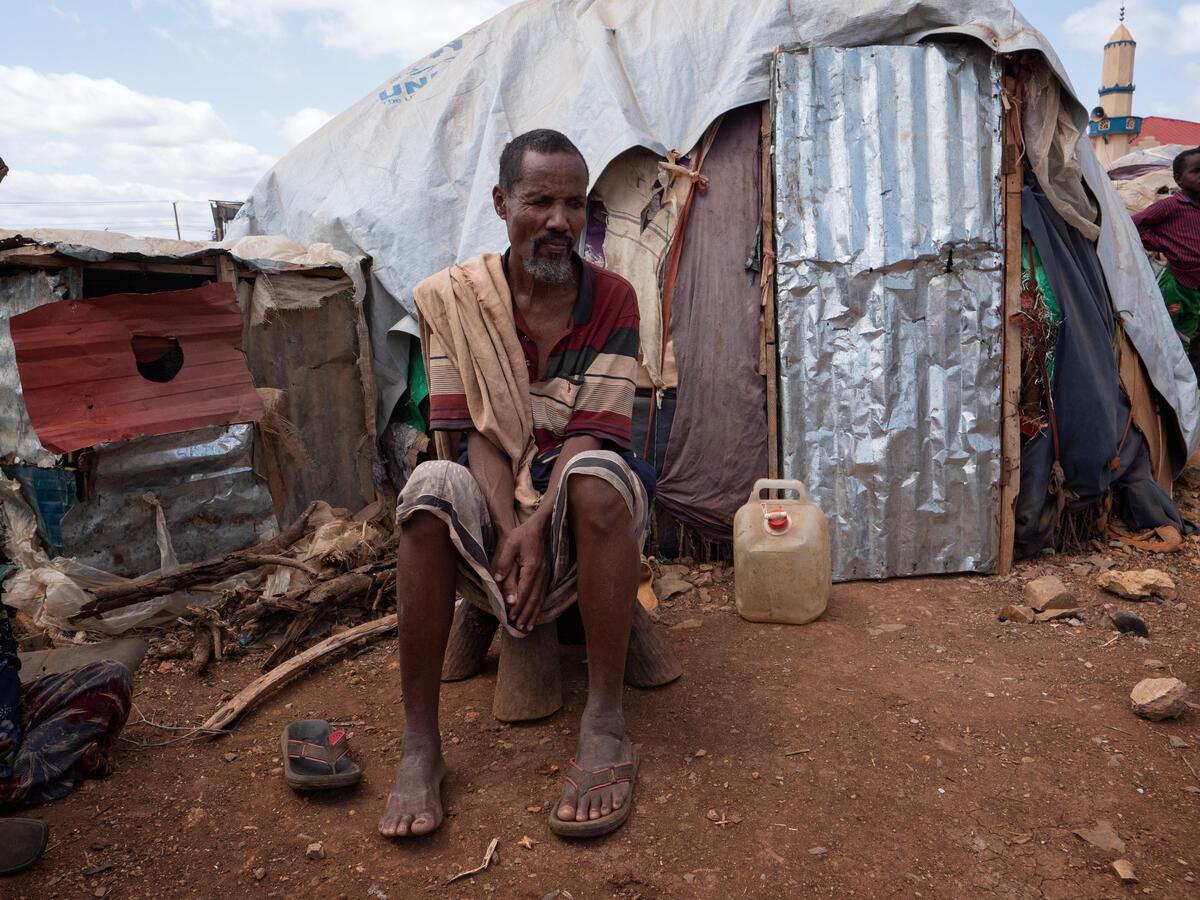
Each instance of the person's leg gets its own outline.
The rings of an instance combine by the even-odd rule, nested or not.
[[[576,762],[586,772],[631,761],[633,749],[626,735],[622,707],[622,695],[626,655],[638,582],[640,552],[629,507],[614,487],[598,477],[568,473],[566,487],[568,494],[567,516],[576,548],[578,583],[578,603],[586,635],[589,682],[588,700],[581,720]],[[557,807],[558,819],[581,821],[597,819],[628,801],[631,785],[624,782],[577,797],[575,789],[568,782]]]
[[[406,715],[402,757],[378,830],[387,837],[414,836],[430,833],[441,824],[443,817],[440,789],[445,770],[438,726],[438,705],[442,664],[453,613],[458,555],[449,535],[448,526],[432,512],[417,511],[402,525],[397,557],[397,600],[401,686]]]
[[[108,751],[125,725],[132,703],[132,673],[120,663],[110,660],[99,660],[63,673],[40,676],[21,689],[21,714],[23,737],[16,749],[10,773],[0,780],[0,802],[43,803],[66,796],[82,779],[105,777],[114,769]]]

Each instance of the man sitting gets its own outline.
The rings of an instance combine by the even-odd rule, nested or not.
[[[429,278],[414,289],[430,380],[431,430],[466,432],[467,467],[444,459],[425,463],[415,470],[397,504],[401,536],[397,559],[401,678],[406,716],[402,759],[379,826],[386,837],[426,835],[443,822],[440,786],[445,771],[438,727],[440,676],[458,586],[486,599],[500,622],[513,636],[523,636],[570,604],[574,587],[586,635],[589,687],[576,754],[549,826],[563,836],[588,836],[613,830],[626,819],[638,760],[626,733],[621,704],[625,663],[654,474],[629,451],[639,325],[634,289],[620,276],[585,262],[573,250],[585,225],[588,170],[581,153],[563,134],[545,129],[521,134],[504,148],[493,198],[496,212],[506,224],[510,248],[503,254],[485,254]]]
[[[1173,175],[1180,189],[1177,193],[1158,201],[1132,217],[1145,247],[1150,250],[1163,253],[1167,261],[1167,268],[1159,278],[1159,285],[1176,329],[1186,347],[1195,341],[1195,335],[1200,319],[1200,146],[1178,154],[1173,161]],[[1190,355],[1194,366],[1200,364],[1197,354],[1198,344]]]

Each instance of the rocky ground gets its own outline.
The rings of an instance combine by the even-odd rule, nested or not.
[[[545,827],[584,701],[586,665],[580,648],[565,648],[566,708],[547,720],[511,727],[491,718],[494,657],[481,677],[444,687],[442,722],[450,773],[444,790],[450,818],[435,836],[411,842],[389,842],[374,831],[403,736],[394,640],[352,651],[275,694],[217,741],[196,740],[158,726],[194,726],[256,675],[269,647],[215,665],[199,680],[187,673],[184,660],[146,660],[138,674],[136,709],[117,752],[118,773],[52,805],[23,812],[51,823],[51,848],[32,869],[1,884],[5,897],[181,897],[220,892],[249,896],[414,897],[592,898],[865,896],[870,897],[1195,897],[1200,876],[1200,710],[1188,703],[1180,717],[1153,722],[1133,714],[1129,692],[1144,678],[1176,677],[1200,690],[1200,544],[1192,539],[1184,550],[1164,556],[1100,543],[1077,556],[1046,556],[1019,565],[1010,577],[955,576],[836,585],[826,615],[808,626],[755,625],[736,616],[730,572],[691,566],[666,573],[696,583],[659,606],[660,625],[685,664],[684,678],[660,690],[628,692],[626,715],[643,760],[631,819],[618,834],[584,844],[562,842]],[[352,791],[305,797],[289,791],[279,774],[279,735],[288,720],[325,717],[348,728],[365,780]],[[1006,605],[1029,611],[1032,581],[1048,574],[1059,578],[1071,615],[1037,624],[997,618]],[[1163,572],[1176,587],[1172,598],[1122,599],[1098,586],[1103,572]],[[1104,603],[1122,606],[1143,621],[1150,637],[1119,633],[1101,612]],[[452,875],[479,865],[493,838],[498,848],[488,869],[450,883]]]

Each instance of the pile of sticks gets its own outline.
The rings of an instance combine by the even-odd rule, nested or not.
[[[185,566],[167,573],[142,578],[123,584],[94,589],[93,598],[71,619],[76,622],[99,617],[116,609],[180,591],[219,591],[223,596],[213,604],[189,607],[194,637],[191,653],[191,669],[198,674],[214,659],[221,660],[232,641],[246,642],[262,634],[283,628],[282,638],[262,665],[263,671],[272,669],[295,652],[300,641],[324,617],[354,609],[378,612],[381,606],[389,603],[395,592],[395,537],[359,542],[351,552],[333,552],[305,561],[287,553],[316,530],[314,514],[323,507],[329,522],[328,507],[314,502],[290,525],[274,537],[237,552]],[[301,585],[279,596],[267,596],[252,588],[217,589],[211,586],[248,570],[274,566],[290,567],[302,573]],[[363,535],[369,532],[362,513],[355,521],[363,520]]]

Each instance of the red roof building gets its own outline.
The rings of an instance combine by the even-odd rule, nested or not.
[[[1191,146],[1200,146],[1200,123],[1177,119],[1152,116],[1142,117],[1141,134],[1132,141],[1132,146],[1147,147],[1174,144],[1181,144]]]

